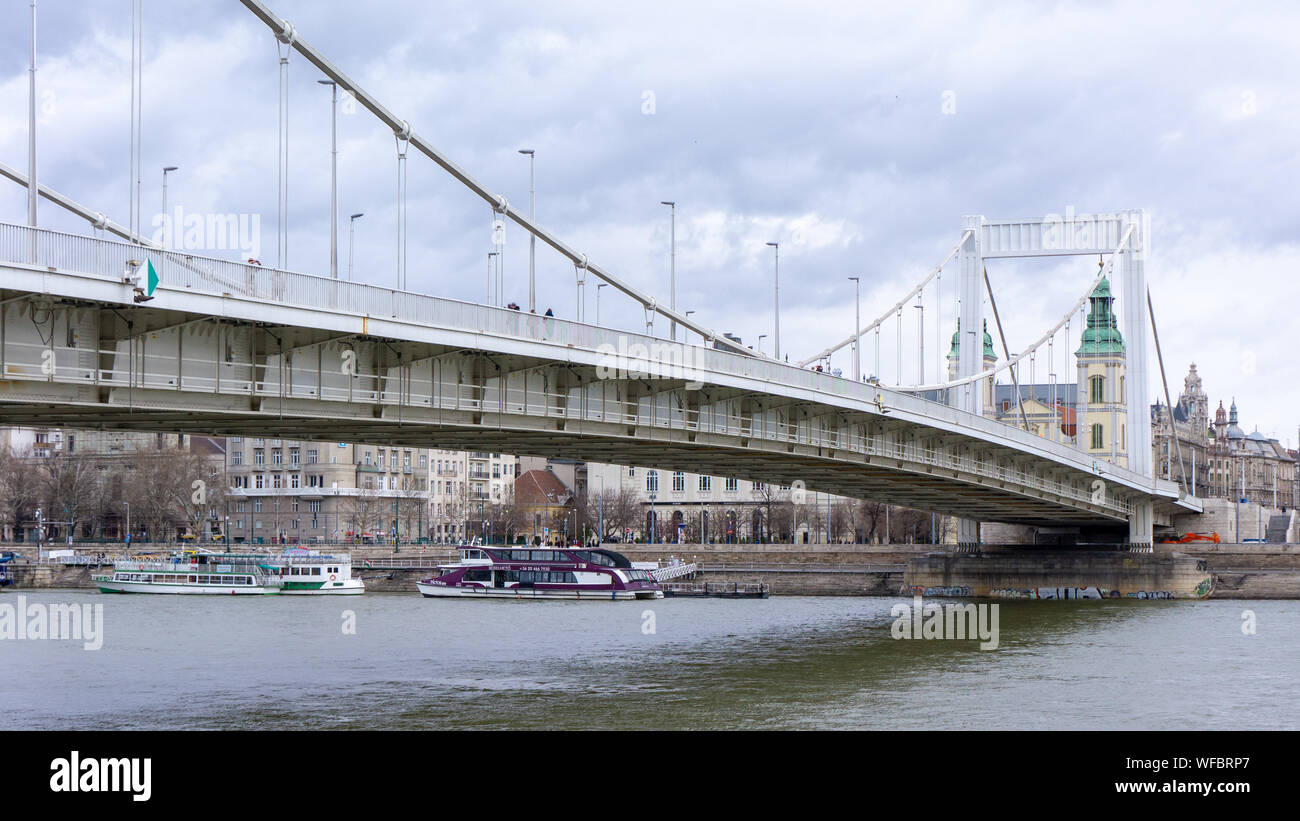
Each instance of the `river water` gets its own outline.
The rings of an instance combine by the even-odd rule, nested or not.
[[[0,728],[119,729],[744,728],[1300,729],[1295,683],[1300,677],[1300,601],[1032,601],[999,603],[999,649],[981,651],[977,641],[895,640],[891,607],[907,598],[775,597],[768,600],[669,599],[647,602],[426,601],[414,593],[331,597],[110,596],[88,591],[13,591],[0,592],[0,604],[103,604],[102,648],[86,651],[81,641],[0,640]],[[1243,634],[1243,611],[1253,612],[1256,633]]]

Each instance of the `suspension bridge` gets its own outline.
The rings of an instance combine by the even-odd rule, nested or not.
[[[181,252],[140,234],[138,141],[133,137],[133,206],[126,227],[33,178],[2,164],[0,174],[29,189],[29,224],[0,223],[0,423],[334,441],[373,440],[402,445],[564,457],[742,478],[912,507],[959,517],[959,543],[977,544],[980,521],[1076,528],[1082,533],[1125,534],[1136,550],[1151,547],[1154,525],[1201,506],[1183,485],[1154,477],[1150,442],[1148,340],[1159,346],[1143,265],[1150,231],[1142,211],[1038,220],[962,219],[952,252],[888,310],[839,343],[794,364],[756,352],[634,286],[540,226],[451,160],[304,40],[296,29],[257,0],[240,1],[267,26],[279,50],[282,111],[276,266]],[[629,331],[530,313],[502,304],[499,270],[490,271],[487,302],[467,302],[406,290],[401,247],[397,289],[339,280],[335,263],[328,274],[288,270],[285,72],[295,54],[394,131],[401,181],[410,147],[436,164],[488,205],[496,244],[508,220],[573,264],[579,294],[588,276],[608,284],[645,311],[645,330]],[[1071,299],[1061,319],[1030,346],[1013,354],[1005,340],[986,260],[1066,255],[1101,258],[1100,270]],[[87,221],[89,234],[59,232],[36,226],[34,200],[39,196]],[[1045,399],[1021,389],[1041,365],[1048,378]],[[1011,380],[1015,399],[1003,410],[993,404],[999,378]],[[655,335],[655,318],[685,329],[685,341]],[[882,376],[882,330],[885,354],[894,336],[894,379]],[[854,353],[847,377],[828,366],[846,348]],[[875,342],[872,374],[861,371],[863,340]],[[927,380],[926,336],[933,330],[935,377]],[[399,244],[404,245],[404,182],[399,184]],[[1002,343],[1000,359],[984,330],[989,317]],[[945,356],[941,342],[954,324],[959,330]],[[1078,376],[1062,381],[1073,354]],[[1109,295],[1110,277],[1118,280],[1118,300]]]

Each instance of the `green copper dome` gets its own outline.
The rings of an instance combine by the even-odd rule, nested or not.
[[[991,336],[988,331],[987,321],[985,318],[984,323],[984,350],[983,354],[986,359],[990,358],[996,361],[997,357],[993,348],[993,342]],[[960,319],[957,320],[957,329],[952,336],[950,352],[947,356],[948,359],[954,360],[959,358],[959,347]]]
[[[1125,353],[1125,344],[1117,326],[1117,319],[1112,309],[1113,300],[1107,278],[1103,277],[1089,297],[1091,308],[1077,355],[1108,355]]]

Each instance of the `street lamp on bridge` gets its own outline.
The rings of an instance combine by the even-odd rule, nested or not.
[[[529,241],[530,250],[529,263],[529,310],[534,312],[536,307],[535,296],[535,245],[536,237],[530,232]],[[528,156],[530,167],[530,220],[535,226],[535,149],[519,149],[518,153]]]
[[[349,256],[348,281],[351,282],[353,278],[353,266],[354,256],[353,252],[355,227],[355,221],[364,216],[364,213],[356,213],[350,216],[349,231]]]
[[[774,357],[780,361],[779,333],[779,242],[768,242],[765,244],[774,248]]]
[[[167,174],[172,171],[178,170],[178,166],[165,166],[162,170],[162,225],[164,230],[163,239],[163,245],[165,250],[173,250],[173,227],[168,213],[167,204]]]
[[[853,381],[860,381],[862,376],[860,366],[860,276],[848,277],[848,280],[855,282],[855,317],[852,356],[853,370],[852,375]]]
[[[670,309],[675,310],[675,201],[661,201],[661,204],[670,206]],[[675,320],[671,324],[670,335],[671,341],[676,341],[676,324]]]
[[[330,213],[331,227],[330,266],[331,278],[338,279],[337,238],[337,83],[332,80],[317,80],[319,84],[330,86],[332,90],[331,97],[331,209]]]

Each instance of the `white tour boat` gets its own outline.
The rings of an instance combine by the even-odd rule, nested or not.
[[[254,595],[278,594],[293,595],[356,595],[364,592],[364,582],[351,576],[351,561],[348,555],[329,555],[308,551],[291,550],[281,554],[244,554],[186,551],[163,557],[142,556],[115,561],[113,573],[92,577],[101,592],[120,593]]]

